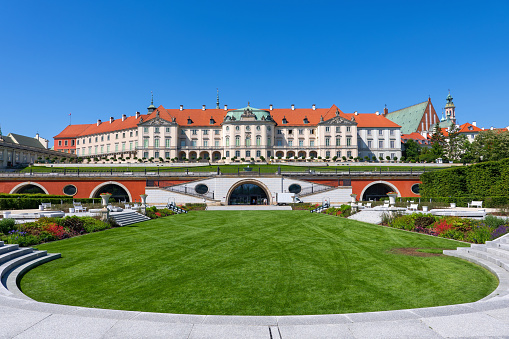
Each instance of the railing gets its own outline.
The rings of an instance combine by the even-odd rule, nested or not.
[[[326,186],[322,185],[318,186],[313,186],[309,187],[302,188],[300,192],[295,195],[298,197],[302,197],[308,195],[326,191],[331,190],[336,188],[338,187]]]
[[[324,204],[310,211],[312,213],[321,213],[322,211],[327,209],[328,207],[329,209],[329,204],[327,203]]]
[[[180,186],[172,186],[164,187],[164,189],[170,191],[178,193],[180,193],[197,197],[202,198],[206,198],[214,200],[214,192],[209,192],[202,194],[197,193],[194,189],[195,188],[189,188],[186,186],[182,186],[178,185]]]
[[[173,211],[178,214],[184,213],[188,213],[188,211],[181,208],[176,205],[172,202],[167,204],[167,208]]]

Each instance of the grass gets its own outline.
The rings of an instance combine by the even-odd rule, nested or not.
[[[273,315],[320,314],[390,310],[442,305],[475,301],[492,292],[497,286],[497,279],[486,270],[456,258],[444,256],[417,257],[393,253],[395,248],[442,248],[453,249],[464,244],[454,241],[323,215],[317,215],[302,211],[198,211],[183,215],[177,215],[61,241],[39,245],[39,249],[62,253],[62,258],[33,269],[21,280],[21,288],[29,296],[39,301],[91,307],[142,311],[200,314]]]

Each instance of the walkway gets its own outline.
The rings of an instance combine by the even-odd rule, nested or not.
[[[211,211],[229,211],[250,210],[264,211],[279,210],[292,210],[292,206],[286,206],[266,205],[230,205],[226,206],[207,206],[206,210]]]

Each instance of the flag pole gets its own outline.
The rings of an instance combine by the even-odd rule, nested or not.
[[[69,117],[70,121],[69,125],[71,125],[71,113],[69,113]]]

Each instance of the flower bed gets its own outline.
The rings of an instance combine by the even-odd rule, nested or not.
[[[3,219],[0,223],[0,239],[6,243],[11,244],[18,244],[21,246],[29,246],[51,241],[67,238],[111,228],[116,226],[113,222],[107,223],[93,217],[87,217],[69,216],[64,218],[41,218],[34,222],[30,222],[22,224],[15,224],[13,219]]]
[[[158,209],[154,206],[152,207],[148,207],[146,210],[146,216],[152,219],[155,219],[172,215],[174,214],[174,212],[166,208],[162,209]]]
[[[346,218],[353,214],[352,211],[351,206],[349,205],[344,205],[344,204],[339,207],[340,208],[330,207],[323,212],[324,213],[330,215],[342,217]]]
[[[386,226],[447,238],[474,243],[483,243],[497,238],[509,232],[509,221],[488,214],[484,220],[479,220],[448,216],[434,216],[429,214],[419,213],[414,213],[409,215],[396,215],[394,216],[384,215],[382,224]]]

